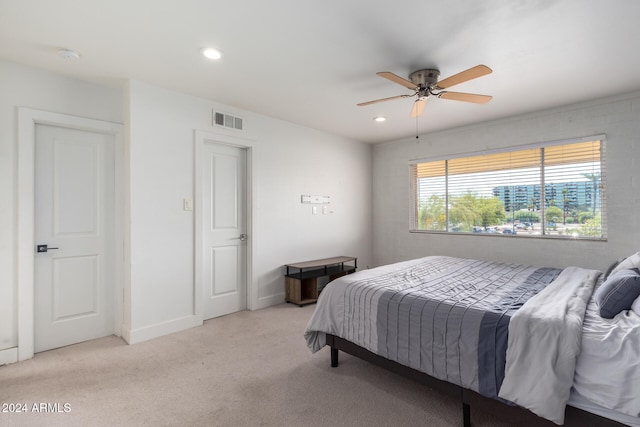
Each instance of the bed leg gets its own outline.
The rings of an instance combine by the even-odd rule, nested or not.
[[[337,367],[338,365],[338,349],[333,347],[331,347],[331,367]]]
[[[466,427],[471,427],[470,405],[466,403],[463,403],[463,426]]]

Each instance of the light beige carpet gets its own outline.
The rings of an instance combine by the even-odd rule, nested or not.
[[[304,343],[303,332],[315,306],[301,307],[283,304],[252,312],[245,311],[207,321],[204,326],[130,346],[113,336],[37,354],[34,359],[0,367],[0,402],[4,409],[16,409],[15,404],[25,405],[28,412],[16,413],[0,412],[0,426],[457,426],[462,426],[461,404],[456,400],[341,352],[339,368],[330,368],[329,348],[312,355]],[[476,410],[472,415],[473,426],[508,426],[489,415]],[[35,408],[57,411],[46,413],[34,412]]]

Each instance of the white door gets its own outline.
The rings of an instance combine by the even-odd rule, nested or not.
[[[205,142],[202,151],[201,191],[202,241],[202,258],[201,269],[203,300],[203,320],[246,309],[246,198],[246,150],[236,147]]]
[[[114,265],[114,136],[46,125],[36,125],[35,152],[35,281],[34,285],[35,299],[35,352],[42,351],[113,334],[114,330]],[[47,245],[46,250],[39,245]]]

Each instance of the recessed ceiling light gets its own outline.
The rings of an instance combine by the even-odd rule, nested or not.
[[[58,48],[57,51],[58,55],[62,58],[66,60],[73,61],[80,59],[80,54],[77,52],[73,50],[64,48]]]
[[[206,48],[202,50],[202,54],[206,57],[213,60],[217,60],[222,58],[223,54],[219,49],[211,48]]]
[[[386,117],[382,116],[377,116],[372,119],[377,122],[382,122],[386,121]]]

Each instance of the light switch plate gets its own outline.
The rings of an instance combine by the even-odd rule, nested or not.
[[[186,198],[184,199],[183,200],[183,207],[184,211],[193,211],[193,200],[190,198]]]

